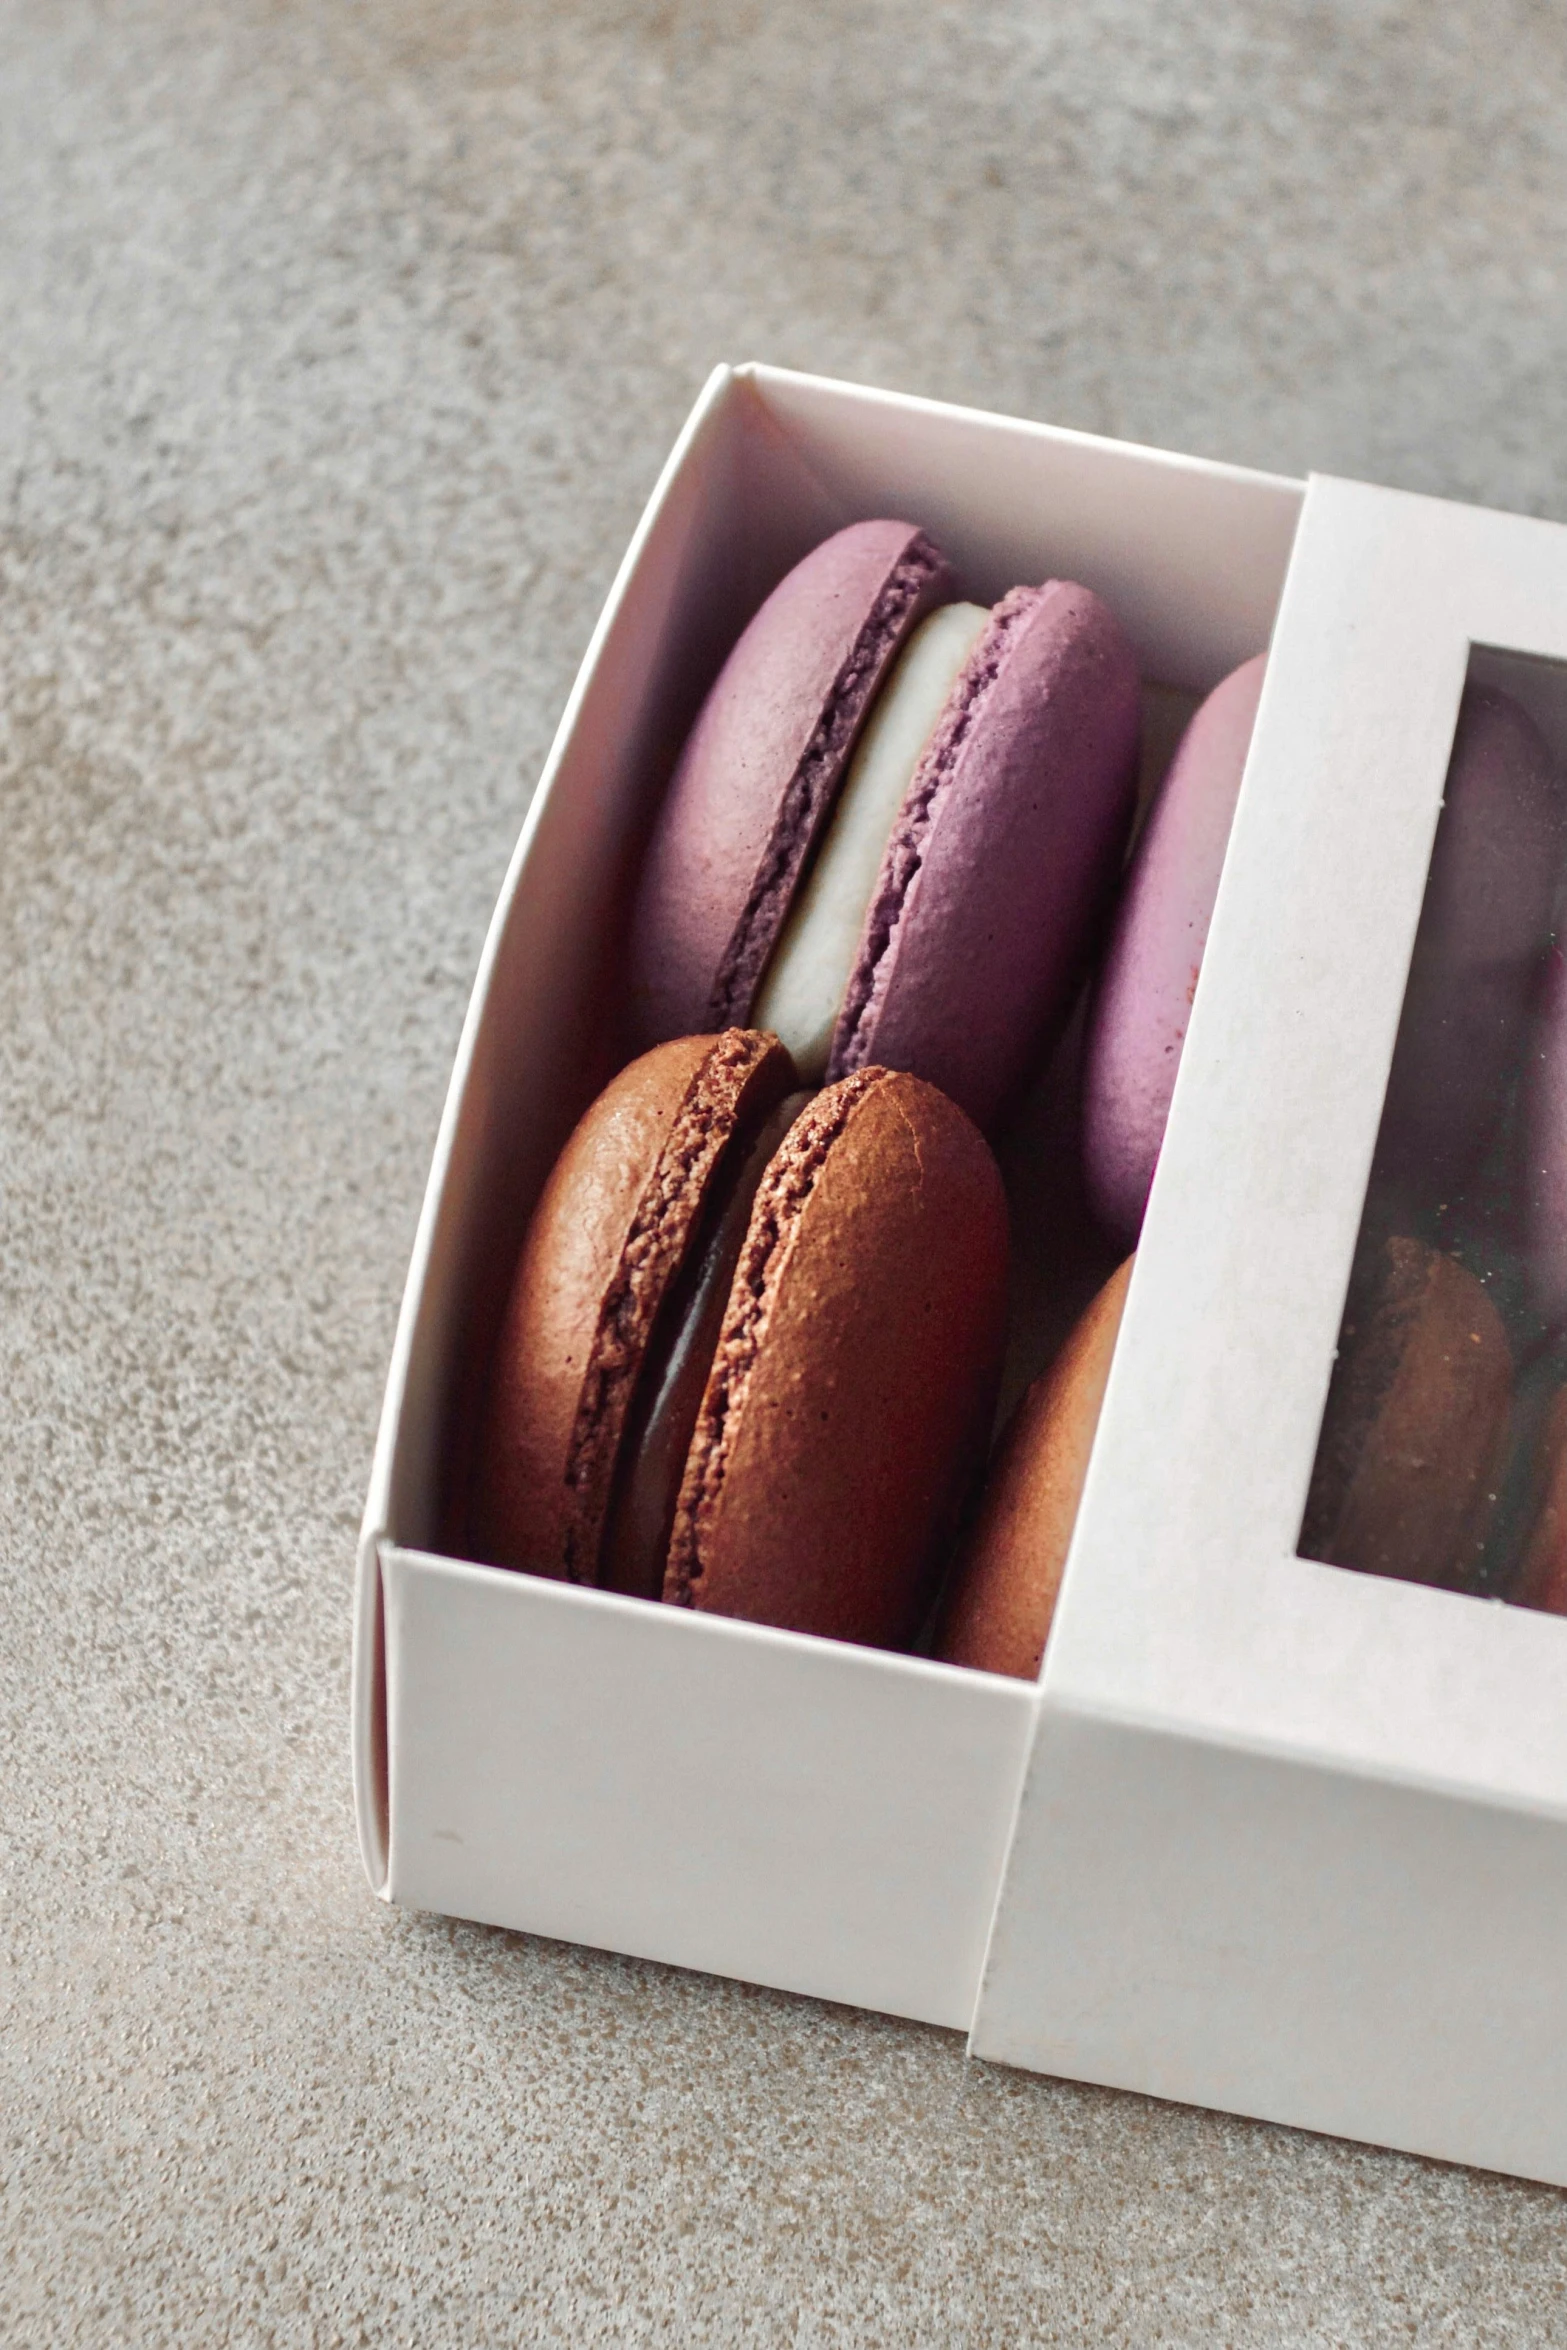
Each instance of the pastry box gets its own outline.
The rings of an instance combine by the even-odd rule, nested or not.
[[[360,1545],[355,1620],[354,1771],[364,1865],[383,1899],[877,2009],[965,2032],[975,2056],[1567,2182],[1567,1620],[1302,1558],[1297,1551],[1465,680],[1500,682],[1567,754],[1567,529],[1327,478],[1293,481],[758,366],[714,371],[651,497],[586,654],[488,934],[436,1146],[395,1342]],[[888,513],[931,531],[981,599],[1054,575],[1093,587],[1119,614],[1144,676],[1150,746],[1235,664],[1270,647],[1266,682],[1056,1620],[1037,1685],[470,1564],[449,1533],[461,1429],[531,1206],[572,1124],[608,1074],[606,1001],[641,843],[686,729],[739,627],[794,561],[841,524]]]

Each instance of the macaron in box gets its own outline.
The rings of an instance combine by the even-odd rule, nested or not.
[[[1299,975],[1225,945],[1235,887],[1231,854],[1049,1661],[1038,1685],[483,1566],[452,1542],[455,1432],[474,1418],[473,1362],[489,1357],[524,1228],[569,1129],[624,1056],[615,987],[655,801],[744,614],[833,532],[877,514],[913,517],[983,605],[1022,581],[1077,580],[1114,611],[1136,654],[1150,738],[1274,638],[1242,822],[1302,729],[1298,666],[1335,639],[1324,596],[1300,607],[1297,484],[760,369],[710,382],[642,522],[575,688],[488,941],[453,1080],[400,1325],[362,1541],[356,1640],[356,1784],[367,1871],[384,1897],[748,1977],[967,2028],[978,2052],[1414,2143],[1396,2099],[1314,2101],[1255,2033],[1236,2062],[1226,2015],[1268,2005],[1268,1883],[1239,1927],[1198,1858],[1253,1846],[1266,1821],[1214,1679],[1265,1683],[1274,1635],[1216,1609],[1200,1520],[1225,1498],[1210,1452],[1171,1559],[1178,1510],[1107,1557],[1105,1527],[1138,1484],[1103,1472],[1132,1440],[1125,1397],[1171,1364],[1170,1285],[1196,1273],[1242,1321],[1250,1276],[1227,1277],[1276,1220],[1264,1180],[1238,1216],[1233,1185],[1279,1101],[1275,1081],[1204,1108],[1227,1028],[1300,1010]],[[1014,1370],[1045,1359],[1117,1252],[1090,1266],[1059,1237],[1082,1205],[1050,1152],[1031,1153],[1061,1071],[1036,1090],[1003,1150],[1017,1233]],[[1148,1845],[1148,1822],[1112,1802],[1170,1728],[1234,1792]],[[1299,1269],[1320,1325],[1284,1339],[1319,1419],[1356,1219],[1306,1234]],[[1271,1597],[1330,1617],[1386,1604],[1387,1587],[1294,1558],[1302,1491],[1289,1492],[1294,1523]],[[1081,2006],[1102,1949],[1113,1964],[1158,1880],[1169,1956],[1089,2023]],[[1321,1674],[1313,1753],[1339,1844],[1359,1849],[1341,1798],[1365,1779],[1354,1737],[1334,1746],[1338,1693]],[[1358,940],[1330,973],[1328,1011],[1360,1025],[1365,977]],[[1321,2002],[1300,2029],[1344,2053],[1364,2039],[1367,2015]],[[1170,1439],[1225,1388],[1202,1377],[1143,1445],[1166,1473]],[[1236,1954],[1195,2001],[1180,1950],[1227,1930]],[[1307,1042],[1291,1104],[1308,1129],[1335,1097]],[[1301,1472],[1264,1428],[1250,1464],[1281,1496]],[[1086,1785],[1060,1739],[1092,1722],[1110,1747]],[[1203,1189],[1230,1198],[1230,1227],[1193,1250]],[[1402,804],[1400,853],[1417,865],[1424,808],[1413,790]],[[1442,737],[1400,674],[1427,766]],[[1242,923],[1279,896],[1253,858]],[[1356,535],[1333,516],[1327,570],[1342,571]],[[1319,808],[1293,872],[1329,854]],[[1141,1585],[1152,1549],[1166,1568],[1155,1608]],[[1475,1603],[1403,1591],[1427,1612]],[[1508,1610],[1531,1635],[1560,1628]],[[1335,705],[1316,677],[1313,719]]]

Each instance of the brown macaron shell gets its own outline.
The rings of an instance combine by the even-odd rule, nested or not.
[[[1501,1318],[1478,1280],[1456,1261],[1410,1237],[1385,1241],[1347,1307],[1299,1544],[1302,1555],[1368,1572],[1460,1590],[1473,1586],[1507,1454],[1514,1370]]]
[[[662,1044],[624,1069],[586,1111],[555,1164],[525,1237],[493,1363],[472,1515],[475,1547],[482,1559],[544,1575],[593,1584],[618,1451],[639,1372],[662,1304],[680,1273],[732,1140],[769,1112],[797,1082],[789,1056],[771,1035],[739,1029]]]
[[[1051,1367],[1032,1383],[1017,1406],[992,1464],[977,1519],[957,1561],[932,1652],[946,1662],[1028,1680],[1037,1679],[1056,1605],[1123,1313],[1133,1262],[1129,1257],[1089,1303]]]
[[[1516,1604],[1553,1614],[1567,1614],[1567,1389],[1559,1389],[1549,1402],[1534,1445],[1534,1496],[1523,1560],[1511,1590],[1505,1594]]]
[[[896,1647],[912,1638],[984,1440],[998,1377],[1005,1318],[1007,1215],[1000,1175],[988,1146],[965,1114],[934,1088],[908,1075],[872,1067],[825,1089],[793,1125],[759,1189],[685,1472],[663,1595],[678,1604],[822,1636]]]
[[[790,1124],[812,1097],[808,1090],[790,1094],[758,1126],[752,1125],[714,1188],[712,1201],[657,1319],[627,1417],[599,1548],[599,1586],[628,1596],[661,1599],[671,1531],[690,1445],[759,1183]]]

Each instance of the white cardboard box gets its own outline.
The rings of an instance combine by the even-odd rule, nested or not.
[[[590,645],[495,915],[462,1037],[403,1302],[361,1541],[355,1636],[355,1783],[365,1867],[383,1897],[966,2028],[978,2055],[1567,2181],[1567,1622],[1323,1567],[1293,1556],[1470,645],[1567,659],[1567,529],[1328,480],[1297,483],[762,368],[715,371],[658,484]],[[744,618],[791,562],[835,526],[885,511],[927,527],[983,600],[1047,575],[1081,578],[1113,602],[1151,682],[1199,692],[1272,639],[1267,686],[1064,1593],[1039,1687],[541,1582],[440,1556],[443,1487],[466,1367],[482,1354],[523,1224],[554,1153],[598,1081],[603,975],[643,826],[702,691]],[[1540,718],[1567,748],[1555,677],[1523,672]]]

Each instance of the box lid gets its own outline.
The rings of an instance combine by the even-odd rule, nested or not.
[[[1474,2160],[1567,2177],[1567,1706],[1567,1622],[1305,1561],[1294,1556],[1460,699],[1474,646],[1567,660],[1567,529],[1332,479],[1309,483],[1168,1129],[1042,1684],[1041,1710],[972,2035],[979,2054]],[[1519,2072],[1519,2096],[1495,2094],[1497,2064]]]

